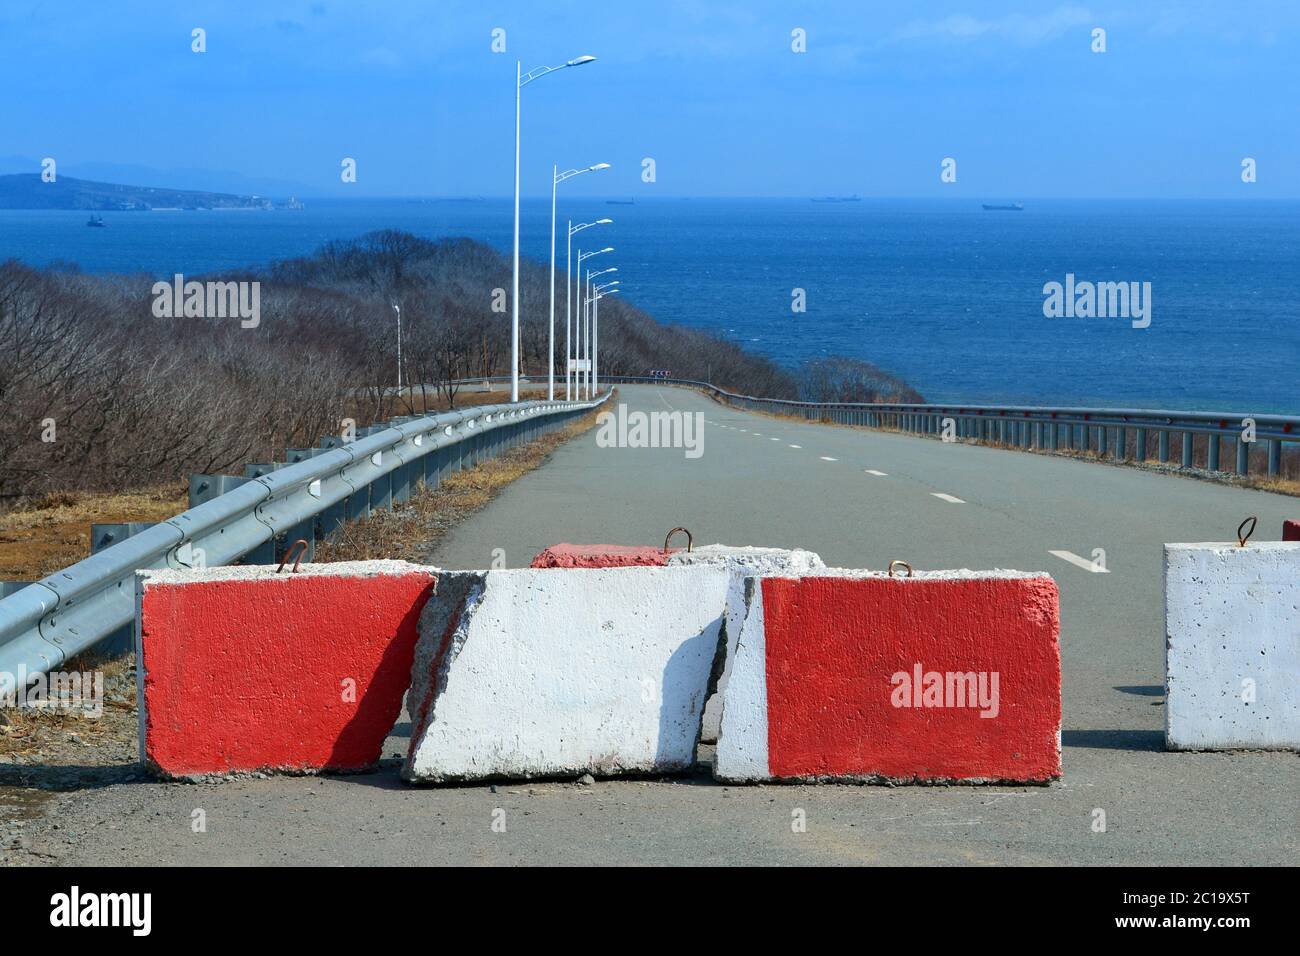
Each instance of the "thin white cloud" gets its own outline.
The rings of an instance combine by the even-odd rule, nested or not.
[[[1016,13],[998,18],[986,19],[964,14],[952,15],[937,21],[912,21],[894,33],[893,39],[899,41],[921,40],[933,38],[966,41],[989,37],[1001,38],[1023,45],[1032,46],[1058,38],[1071,29],[1095,25],[1093,15],[1088,9],[1070,4],[1042,14],[1030,15]]]

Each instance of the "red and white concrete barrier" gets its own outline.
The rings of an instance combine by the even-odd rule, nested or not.
[[[1047,782],[1059,777],[1061,703],[1058,592],[1050,576],[1009,571],[920,573],[908,579],[867,572],[834,571],[795,578],[748,578],[747,609],[724,698],[714,775],[726,781],[847,780],[878,782]]]
[[[438,595],[424,610],[408,702],[414,730],[402,777],[414,782],[683,770],[693,766],[709,678],[719,652],[728,575],[715,567],[636,567],[603,569],[531,569],[441,573]]]
[[[737,640],[745,614],[745,578],[751,576],[796,576],[826,567],[819,555],[807,550],[732,546],[714,544],[675,553],[669,559],[669,566],[686,565],[705,565],[724,568],[730,576],[725,613],[726,637],[726,652],[724,665],[706,704],[700,740],[710,743],[717,741],[721,726],[722,698],[730,678]]]
[[[1165,549],[1166,647],[1166,746],[1172,750],[1300,749],[1300,572],[1300,542],[1261,542],[1240,546],[1230,543],[1166,544]]]
[[[139,679],[141,752],[151,769],[175,777],[259,770],[358,770],[374,765],[395,722],[409,681],[420,612],[435,586],[436,571],[399,561],[303,565],[297,573],[266,567],[224,567],[198,571],[140,571],[137,576],[137,655]]]
[[[1294,541],[1300,541],[1300,521],[1294,520],[1285,520],[1283,526],[1283,531],[1282,540],[1287,542]]]

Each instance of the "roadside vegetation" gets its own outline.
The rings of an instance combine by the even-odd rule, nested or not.
[[[153,314],[152,275],[82,275],[72,265],[37,271],[11,259],[0,267],[0,510],[51,492],[117,492],[182,480],[189,473],[236,472],[248,461],[273,460],[285,447],[311,446],[350,417],[360,426],[393,416],[472,402],[471,389],[456,382],[507,374],[510,354],[509,260],[486,245],[465,239],[430,241],[403,232],[381,231],[351,241],[329,243],[312,256],[275,263],[263,269],[184,278],[191,281],[260,282],[260,315],[256,327],[243,328],[238,318],[158,318]],[[616,296],[601,306],[601,371],[609,376],[665,369],[682,378],[710,378],[722,388],[792,398],[802,389],[797,376],[710,333],[660,323]],[[525,376],[545,375],[548,334],[548,271],[541,263],[524,262],[521,273],[521,352]],[[415,384],[397,392],[396,305],[402,307],[402,382]]]

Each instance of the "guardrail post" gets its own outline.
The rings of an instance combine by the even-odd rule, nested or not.
[[[1267,472],[1269,476],[1276,476],[1280,473],[1281,455],[1281,441],[1277,439],[1268,439],[1268,470]]]
[[[1135,461],[1144,462],[1147,458],[1147,429],[1139,427],[1136,431]]]
[[[188,507],[193,508],[200,504],[226,493],[245,483],[250,479],[241,476],[206,474],[191,474],[189,481]]]
[[[1207,444],[1207,469],[1211,471],[1216,472],[1220,470],[1220,436],[1216,434],[1208,435]]]
[[[318,536],[323,540],[335,533],[347,520],[347,503],[345,499],[322,510],[316,517],[316,528]],[[325,454],[332,449],[321,448],[286,448],[286,464],[293,464]]]
[[[1249,453],[1250,443],[1246,442],[1239,436],[1236,440],[1236,468],[1237,474],[1245,476],[1248,472],[1249,464]]]
[[[305,562],[314,559],[316,536],[314,515],[288,529],[280,535],[274,536],[262,545],[249,552],[241,559],[241,563],[262,565],[278,563],[288,543],[301,539],[307,541],[307,549],[302,558]],[[250,480],[262,477],[287,466],[287,463],[270,462],[249,463],[245,467],[245,477]]]
[[[1127,458],[1127,428],[1122,426],[1116,429],[1117,435],[1116,459],[1122,461]]]
[[[1185,431],[1182,436],[1182,445],[1181,466],[1184,468],[1191,468],[1193,464],[1193,432]]]
[[[156,522],[133,522],[131,523],[116,523],[92,524],[90,531],[90,554],[93,555],[147,529],[155,526]],[[130,652],[134,647],[134,623],[123,626],[112,632],[96,644],[96,651],[106,656],[114,657]]]
[[[1169,433],[1167,429],[1161,429],[1158,433],[1158,461],[1165,464],[1169,461],[1170,453]]]

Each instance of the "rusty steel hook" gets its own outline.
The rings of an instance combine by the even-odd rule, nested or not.
[[[685,533],[688,539],[687,552],[690,553],[693,549],[693,537],[690,531],[683,527],[676,527],[669,532],[665,539],[663,553],[666,554],[669,552],[669,543],[674,535],[679,532]]]
[[[1254,533],[1257,521],[1257,516],[1249,516],[1239,524],[1237,532],[1239,547],[1245,547],[1251,535]],[[1249,529],[1243,535],[1243,530],[1248,524],[1250,525]]]
[[[308,542],[304,539],[298,539],[292,543],[285,553],[277,569],[276,574],[282,572],[289,559],[294,556],[295,550],[297,553],[297,557],[294,562],[291,572],[296,574],[299,570],[302,559],[308,549]]]
[[[896,559],[890,562],[888,569],[888,574],[891,578],[894,577],[894,569],[897,564],[907,569],[907,573],[906,577],[911,578],[914,573],[912,566],[904,560]]]

